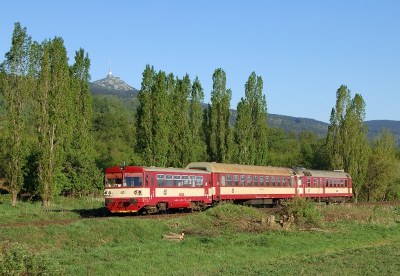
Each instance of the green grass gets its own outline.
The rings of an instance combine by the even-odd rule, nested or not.
[[[290,231],[276,230],[269,230],[257,222],[265,213],[258,209],[226,204],[194,215],[173,220],[154,220],[120,217],[111,217],[98,220],[86,219],[66,225],[33,226],[0,228],[0,236],[10,244],[21,244],[34,254],[46,254],[46,258],[55,266],[54,275],[72,275],[313,275],[395,275],[400,273],[400,215],[395,207],[377,207],[373,208],[333,206],[319,209],[324,219],[321,228],[307,231],[295,226]],[[172,242],[161,239],[164,233],[186,231],[185,239],[180,242]],[[84,199],[72,203],[71,209],[84,210],[85,206],[93,206],[94,210],[99,209],[98,202]],[[37,219],[42,219],[41,215],[48,216],[40,207],[36,207]],[[59,208],[66,208],[69,200],[57,202]],[[179,228],[172,227],[179,222]],[[54,212],[61,217],[61,212]]]

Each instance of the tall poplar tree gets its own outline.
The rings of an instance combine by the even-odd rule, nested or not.
[[[254,130],[252,120],[252,116],[251,109],[250,105],[246,99],[242,98],[241,99],[237,106],[237,115],[236,122],[234,128],[234,134],[236,146],[237,150],[233,156],[234,163],[241,164],[253,165],[255,162],[255,149]]]
[[[199,80],[197,76],[193,82],[191,89],[189,108],[189,122],[190,140],[192,145],[189,158],[192,162],[196,161],[200,161],[207,160],[206,153],[206,149],[205,138],[206,134],[202,130],[203,114],[203,110],[202,106],[204,99],[204,94],[203,89]]]
[[[62,38],[56,37],[52,40],[42,42],[43,52],[41,63],[41,70],[39,75],[38,84],[33,96],[33,109],[32,116],[34,117],[38,138],[38,150],[39,154],[38,165],[38,170],[39,190],[42,200],[43,206],[49,206],[55,193],[60,191],[60,187],[56,187],[56,178],[60,175],[64,158],[64,142],[69,140],[70,132],[69,126],[72,103],[71,95],[70,91],[69,70],[67,54]]]
[[[366,177],[369,152],[369,148],[367,136],[367,126],[364,125],[365,113],[365,103],[361,95],[357,94],[351,100],[351,93],[347,86],[342,85],[336,92],[337,99],[335,108],[332,109],[330,121],[330,126],[328,127],[327,142],[327,151],[330,159],[331,169],[343,169],[352,176],[354,200],[357,201],[360,190],[365,181]]]
[[[234,143],[233,132],[230,123],[230,104],[232,93],[230,89],[226,89],[226,74],[223,69],[220,68],[215,70],[213,77],[213,89],[211,92],[211,105],[209,111],[210,142],[209,147],[210,157],[212,161],[229,163],[232,159],[232,155],[234,151]]]
[[[267,120],[267,105],[266,101],[265,94],[262,93],[263,89],[263,81],[261,76],[256,76],[255,72],[252,72],[247,81],[245,85],[245,94],[251,109],[252,124],[254,133],[254,152],[255,159],[254,164],[257,165],[267,165],[268,155]]]
[[[236,162],[246,164],[267,165],[267,160],[268,145],[267,142],[267,123],[266,119],[267,115],[267,110],[265,97],[262,93],[263,86],[263,82],[261,77],[252,72],[245,85],[245,98],[240,101],[237,108],[237,119],[234,130],[237,149],[235,154],[238,158]]]
[[[92,125],[91,121],[92,115],[92,98],[90,92],[89,84],[90,76],[89,72],[90,66],[90,61],[87,52],[85,56],[85,50],[81,49],[75,53],[75,62],[70,68],[70,90],[72,94],[72,104],[69,117],[70,121],[69,125],[72,136],[69,143],[65,143],[65,150],[67,154],[66,159],[63,165],[63,174],[67,177],[62,191],[75,195],[82,195],[99,188],[100,181],[99,176],[100,174],[95,167],[94,161],[93,142],[90,132]]]
[[[191,83],[188,73],[181,79],[176,79],[175,85],[175,89],[169,93],[171,107],[170,111],[171,117],[170,124],[171,128],[169,141],[170,141],[168,165],[174,167],[183,167],[190,163],[190,155],[192,142],[190,138],[189,117],[188,118],[189,104],[189,98],[191,91]]]
[[[137,151],[141,154],[141,158],[144,163],[143,165],[154,165],[152,146],[154,142],[152,141],[155,139],[153,133],[153,120],[154,106],[152,93],[152,89],[154,85],[155,77],[156,73],[153,66],[146,65],[144,72],[142,73],[142,77],[141,88],[137,97],[139,104],[136,115],[137,127],[136,138],[137,136],[137,144],[136,142]]]
[[[23,170],[28,152],[28,147],[26,134],[27,122],[27,111],[28,99],[34,85],[33,73],[30,61],[31,46],[32,44],[31,37],[27,35],[27,29],[21,27],[20,22],[15,24],[10,51],[5,54],[6,60],[1,64],[0,75],[1,84],[6,104],[7,116],[7,120],[4,150],[5,150],[5,173],[6,181],[12,196],[12,206],[16,206],[17,202],[17,196],[23,186],[24,180]]]
[[[170,121],[170,107],[168,91],[168,84],[165,72],[161,71],[155,73],[154,68],[147,65],[143,73],[142,86],[138,95],[138,99],[140,104],[137,113],[137,148],[141,155],[144,165],[166,166],[168,160]]]

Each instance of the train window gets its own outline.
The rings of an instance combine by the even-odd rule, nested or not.
[[[286,187],[286,178],[284,177],[282,177],[282,187]]]
[[[222,175],[221,180],[221,185],[224,186],[226,185],[225,181],[225,177],[226,176]]]
[[[194,187],[196,182],[196,176],[189,176],[189,186]]]
[[[254,186],[259,186],[258,180],[258,176],[254,176],[253,178],[254,184]]]
[[[228,174],[227,177],[227,186],[232,186],[232,179],[230,174]]]
[[[187,175],[185,176],[184,174],[182,177],[183,186],[186,187],[189,185],[189,179]]]
[[[239,176],[238,175],[234,175],[234,186],[239,186]]]
[[[269,177],[270,176],[265,176],[266,182],[266,186],[270,186]]]
[[[277,186],[280,187],[281,185],[281,178],[279,177],[277,177]]]
[[[307,187],[310,187],[311,185],[311,179],[309,178],[307,178]]]
[[[292,178],[290,177],[289,176],[287,180],[288,186],[289,187],[293,186],[292,185],[292,180],[291,182]]]
[[[276,182],[275,184],[275,177],[271,177],[271,182],[272,186],[275,186]]]
[[[265,186],[264,180],[264,176],[260,176],[260,186]]]
[[[344,181],[345,187],[348,187],[347,180],[346,178]]]
[[[168,187],[172,187],[173,185],[173,176],[168,174],[166,176],[166,186]]]
[[[148,183],[149,177],[147,172],[146,175],[145,186],[148,186]]]
[[[107,173],[105,177],[105,186],[108,187],[121,187],[122,185],[122,173]]]
[[[324,180],[326,181],[326,187],[329,187],[329,180],[328,179]]]
[[[203,176],[197,176],[196,182],[196,186],[198,187],[202,187],[203,185]]]
[[[178,187],[176,186],[180,186],[182,185],[181,180],[181,176],[179,175],[174,175],[174,186]]]
[[[141,173],[126,173],[125,176],[124,182],[124,186],[133,187],[141,187],[143,183],[143,174]]]
[[[245,177],[246,176],[242,175],[240,177],[240,186],[245,186]]]
[[[314,177],[313,182],[314,187],[318,187],[318,180],[319,179],[315,178]]]
[[[154,176],[152,173],[151,178],[151,186],[154,187]]]
[[[333,182],[334,187],[338,187],[336,186],[337,184],[336,183],[336,179],[334,179]]]
[[[345,187],[343,178],[341,181],[341,187]]]
[[[164,175],[162,174],[157,174],[157,186],[161,187],[164,186]]]
[[[247,186],[252,186],[252,179],[250,175],[248,175],[247,178]]]

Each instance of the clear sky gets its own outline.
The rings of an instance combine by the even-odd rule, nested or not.
[[[142,74],[146,64],[181,78],[187,73],[192,80],[198,76],[205,93],[205,102],[210,102],[210,93],[212,89],[212,75],[216,68],[222,68],[227,74],[227,87],[232,90],[231,108],[236,109],[237,104],[244,95],[244,86],[252,71],[263,78],[268,113],[310,118],[329,123],[330,112],[336,101],[336,90],[343,84],[347,85],[353,96],[357,93],[362,95],[366,104],[366,120],[400,120],[399,104],[400,88],[400,1],[339,0],[307,1],[235,1],[231,0],[137,1],[132,0],[116,1],[71,0],[67,1],[22,1],[14,0],[3,3],[0,19],[0,53],[3,59],[10,47],[14,23],[19,22],[26,28],[33,39],[40,42],[47,38],[63,37],[72,64],[75,51],[83,47],[91,59],[91,76],[93,81],[106,77],[111,59],[111,72],[138,90],[141,86]]]

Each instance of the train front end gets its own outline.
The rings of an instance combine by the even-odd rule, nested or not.
[[[144,176],[144,170],[142,167],[130,166],[124,166],[120,167],[113,167],[105,169],[104,183],[105,191],[104,189],[105,206],[111,213],[118,213],[137,212],[141,210],[150,199],[150,189],[146,184]]]

